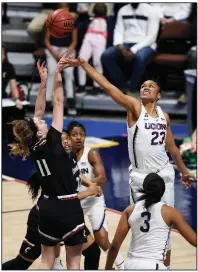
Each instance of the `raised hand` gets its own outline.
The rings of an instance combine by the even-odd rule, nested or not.
[[[79,66],[84,63],[85,60],[84,60],[79,57],[76,59],[70,56],[66,56],[65,58],[64,55],[62,59],[61,57],[60,64],[63,65],[64,68],[63,69],[67,68],[68,67],[75,67]]]
[[[39,72],[40,78],[42,83],[46,83],[47,81],[48,72],[47,67],[45,64],[45,60],[42,64],[40,64],[40,60],[38,60],[37,63],[37,68]]]

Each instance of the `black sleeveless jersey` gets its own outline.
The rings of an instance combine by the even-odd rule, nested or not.
[[[62,145],[61,138],[61,133],[51,126],[45,139],[43,139],[35,144],[31,149],[31,155],[32,159],[35,164],[41,180],[41,185],[42,193],[51,196],[69,195],[77,192],[77,188],[80,181],[80,173],[77,164],[76,158],[66,153]]]

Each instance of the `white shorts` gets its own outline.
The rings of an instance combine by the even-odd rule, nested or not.
[[[165,182],[165,187],[166,185],[164,196],[163,194],[162,201],[164,202],[168,205],[174,207],[174,186],[175,176],[175,172],[171,164],[168,164],[167,166],[158,173],[157,174],[163,178]],[[131,204],[135,204],[137,200],[137,198],[141,196],[141,195],[142,194],[138,193],[138,189],[143,187],[143,182],[146,176],[151,172],[140,169],[135,169],[133,170],[132,170],[129,177],[130,193],[130,202]]]
[[[93,232],[95,232],[100,231],[103,226],[107,232],[108,230],[108,225],[106,213],[106,207],[104,197],[104,195],[103,195],[99,197],[89,197],[81,201],[81,204],[84,214],[88,216],[90,223],[92,227]]]
[[[127,259],[125,263],[124,269],[129,270],[133,270],[131,269],[138,270],[147,270],[151,269],[152,270],[167,270],[167,268],[163,263],[149,259],[137,258],[133,258],[131,259]]]

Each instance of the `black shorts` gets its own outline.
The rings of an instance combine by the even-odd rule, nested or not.
[[[37,259],[40,256],[41,252],[41,243],[39,234],[38,230],[39,214],[38,210],[35,205],[30,211],[28,218],[27,225],[27,230],[26,235],[23,241],[19,252],[23,257],[33,261]]]
[[[84,216],[78,197],[74,199],[65,200],[53,199],[48,200],[44,199],[39,202],[39,232],[42,245],[49,246],[54,246],[62,241],[68,246],[73,246],[87,242],[85,231]]]

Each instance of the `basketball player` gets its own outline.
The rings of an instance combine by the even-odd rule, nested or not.
[[[161,94],[161,90],[158,84],[152,80],[145,81],[141,86],[140,93],[141,102],[134,97],[125,95],[116,87],[109,82],[103,75],[99,73],[87,62],[80,58],[76,59],[69,57],[62,59],[62,64],[68,66],[68,65],[73,67],[80,66],[84,69],[91,78],[96,81],[99,85],[114,101],[127,110],[128,149],[131,163],[130,170],[130,197],[131,203],[135,203],[138,197],[139,197],[138,188],[142,187],[143,181],[146,175],[151,172],[158,173],[165,181],[166,189],[163,199],[169,206],[174,206],[174,185],[175,173],[173,168],[166,153],[165,147],[166,147],[182,175],[181,182],[187,187],[189,187],[191,183],[191,179],[195,179],[195,176],[189,172],[182,160],[179,150],[175,144],[175,142],[171,130],[169,117],[167,113],[163,112],[159,106],[157,106],[157,102],[160,98]],[[170,240],[169,242],[169,249],[167,253],[167,257],[165,263],[169,268],[170,264]]]
[[[38,229],[39,223],[39,202],[43,196],[42,191],[36,205],[35,204],[29,213],[27,223],[27,230],[26,235],[23,241],[17,257],[2,264],[2,270],[27,270],[40,255],[41,253],[41,243]],[[89,249],[87,245],[87,251],[84,250],[82,253],[85,257],[85,262],[84,269],[86,270],[91,269],[96,270],[99,262],[100,253],[100,249],[98,247],[94,246],[91,248],[95,256],[89,253]],[[36,172],[28,179],[27,183],[33,202],[38,198],[39,192],[41,188],[41,182],[39,176],[37,172]],[[62,270],[64,269],[61,262],[60,257],[60,245],[57,245],[56,250],[56,256],[55,261],[53,266],[53,270]],[[86,190],[89,190],[91,196],[93,194],[91,186]],[[87,236],[90,230],[86,229]],[[81,198],[79,193],[77,197]]]
[[[99,266],[100,257],[101,251],[99,247],[95,241],[87,227],[85,226],[87,238],[87,242],[84,244],[83,245],[82,254],[85,258],[84,259],[84,269],[87,270],[98,270]],[[72,147],[71,144],[71,139],[70,139],[68,131],[64,129],[62,135],[62,143],[64,148],[66,152],[71,152]],[[82,174],[81,177],[82,179]]]
[[[167,248],[167,240],[169,236],[172,224],[174,224],[181,235],[192,245],[196,247],[197,245],[197,238],[196,234],[192,229],[185,221],[183,217],[178,210],[173,207],[167,205],[163,202],[160,201],[165,191],[165,182],[157,173],[150,173],[145,177],[143,184],[143,189],[140,189],[140,193],[142,194],[135,204],[126,208],[122,215],[115,234],[110,250],[109,250],[105,269],[110,270],[122,243],[131,228],[132,236],[130,246],[128,252],[127,259],[125,263],[125,269],[136,270],[136,269],[145,270],[154,270],[167,269],[163,262],[164,260]]]
[[[66,257],[67,269],[80,269],[80,263],[82,248],[82,244],[86,241],[83,212],[77,194],[77,189],[80,177],[76,161],[67,154],[62,146],[61,137],[63,125],[64,98],[61,73],[63,67],[58,63],[55,73],[54,78],[53,113],[52,124],[49,131],[46,124],[42,119],[44,114],[46,98],[46,90],[44,85],[39,91],[38,96],[36,101],[34,118],[25,117],[25,120],[17,120],[12,122],[13,131],[17,141],[11,145],[11,154],[16,155],[21,155],[24,159],[31,154],[31,157],[40,175],[41,181],[41,186],[44,198],[40,200],[39,207],[39,231],[42,247],[41,263],[38,269],[52,269],[55,258],[55,251],[56,245],[63,241],[66,247]]]
[[[87,147],[83,144],[85,143],[86,131],[84,127],[81,123],[73,121],[74,122],[69,123],[67,128],[69,135],[71,139],[72,149],[73,153],[77,155],[78,166],[82,175],[84,175],[86,178],[99,186],[101,186],[106,183],[106,176],[104,167],[100,156],[98,152]],[[110,247],[110,243],[108,237],[108,227],[107,220],[105,212],[106,208],[104,197],[103,193],[100,197],[90,197],[81,201],[81,205],[83,209],[84,214],[88,216],[90,222],[93,230],[95,240],[98,245],[106,252]],[[119,253],[115,261],[115,265],[120,269],[124,269],[124,260]],[[79,192],[84,192],[85,188],[82,184],[79,187]]]

